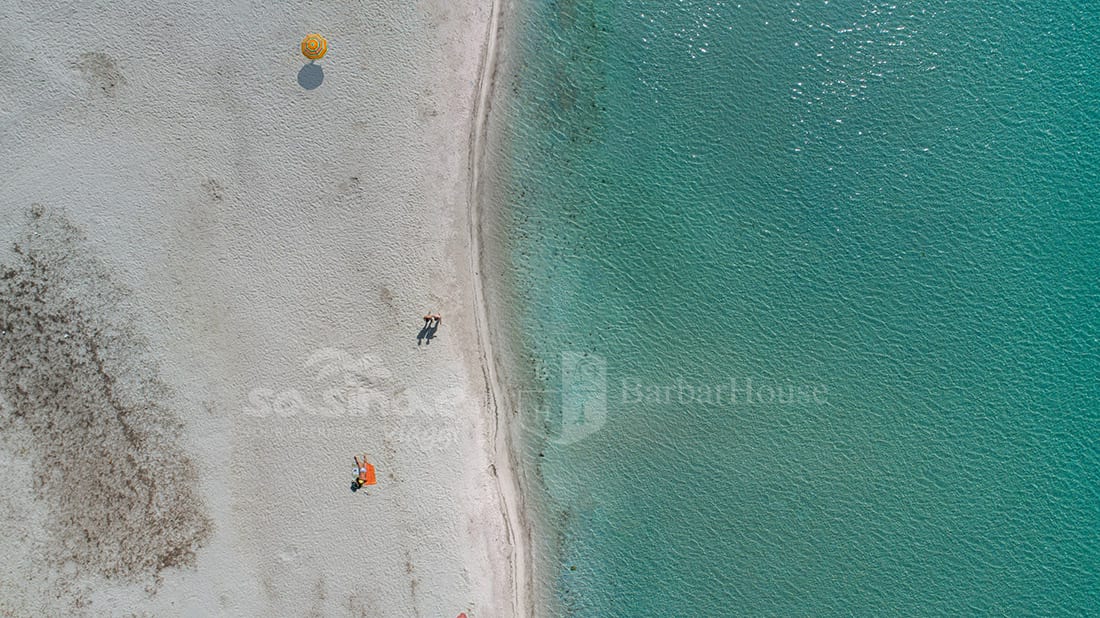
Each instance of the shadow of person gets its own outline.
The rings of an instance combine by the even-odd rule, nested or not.
[[[298,73],[297,80],[300,86],[307,90],[311,90],[320,86],[324,78],[323,68],[311,61],[303,66]]]
[[[418,347],[422,342],[426,345],[430,344],[431,340],[435,335],[435,334],[438,329],[438,322],[434,323],[426,323],[424,327],[418,332],[417,339]]]

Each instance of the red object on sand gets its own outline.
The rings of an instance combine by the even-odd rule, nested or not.
[[[467,617],[466,613],[463,612],[458,615],[457,618],[467,618]]]
[[[365,457],[360,461],[359,457],[355,457],[358,473],[357,479],[360,485],[376,485],[376,474],[374,466],[367,461]]]

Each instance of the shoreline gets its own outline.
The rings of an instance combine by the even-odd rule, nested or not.
[[[470,136],[467,219],[470,246],[469,257],[473,281],[474,321],[487,407],[490,413],[493,429],[491,440],[494,452],[491,468],[501,502],[501,513],[510,545],[510,563],[513,615],[534,616],[532,565],[529,553],[531,530],[523,509],[522,492],[517,468],[519,464],[507,425],[501,414],[505,393],[498,379],[482,271],[484,256],[482,244],[481,212],[483,196],[481,174],[488,142],[487,134],[499,60],[497,53],[502,26],[500,22],[503,6],[502,0],[492,0],[491,13],[478,74]]]

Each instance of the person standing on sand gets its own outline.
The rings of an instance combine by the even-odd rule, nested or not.
[[[429,313],[424,316],[424,325],[417,336],[417,343],[418,347],[422,343],[429,344],[439,326],[441,315],[437,313]]]

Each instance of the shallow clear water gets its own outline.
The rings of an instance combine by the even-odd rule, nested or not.
[[[511,18],[514,29],[495,110],[494,182],[502,219],[488,231],[504,276],[494,282],[518,334],[515,379],[545,393],[520,398],[519,420],[531,449],[526,463],[546,489],[540,512],[552,557],[539,576],[558,604],[547,613],[584,616],[1087,613],[1100,606],[1100,155],[1100,5],[1080,3],[594,1],[525,2]]]

